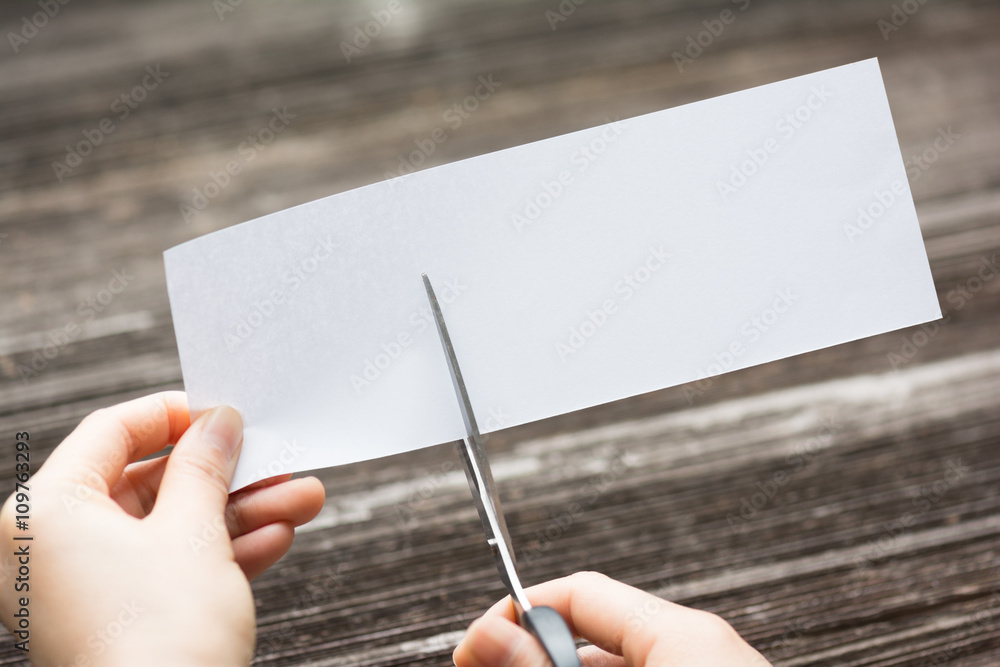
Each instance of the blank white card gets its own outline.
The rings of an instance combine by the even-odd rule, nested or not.
[[[465,429],[420,276],[426,271],[439,295],[481,429],[488,432],[936,319],[941,316],[877,61],[869,60],[448,164],[319,200],[194,239],[165,252],[167,282],[186,387],[193,414],[223,403],[239,409],[247,429],[233,489],[275,474],[350,463],[460,439]]]

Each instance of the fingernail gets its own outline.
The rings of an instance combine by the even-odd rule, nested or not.
[[[221,406],[211,410],[205,418],[205,423],[202,431],[204,435],[215,440],[225,455],[230,458],[234,456],[242,440],[243,432],[243,425],[242,420],[238,412],[229,406]]]

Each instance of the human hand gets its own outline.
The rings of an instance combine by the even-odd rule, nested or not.
[[[229,667],[248,665],[253,656],[255,637],[254,601],[248,580],[262,573],[290,548],[295,527],[313,518],[323,506],[324,488],[316,478],[290,479],[290,474],[263,481],[229,496],[228,489],[242,442],[242,423],[237,412],[225,406],[209,411],[191,425],[185,394],[166,391],[91,413],[50,455],[30,481],[32,541],[14,541],[14,497],[0,509],[0,548],[9,554],[28,544],[30,551],[30,592],[15,593],[11,585],[0,589],[0,616],[9,629],[21,595],[30,597],[30,658],[34,666],[110,667],[171,665]],[[171,455],[146,461],[138,460],[176,442]]]
[[[768,667],[769,663],[742,639],[729,624],[714,614],[677,605],[594,572],[582,572],[526,589],[531,604],[554,607],[567,622],[574,636],[581,636],[594,644],[577,650],[584,667]],[[507,596],[473,623],[453,654],[457,667],[546,667],[551,664],[537,640],[515,623],[512,603]]]

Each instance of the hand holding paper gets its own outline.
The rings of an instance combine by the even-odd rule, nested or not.
[[[483,433],[936,319],[940,313],[878,66],[871,60],[465,160],[312,202],[193,240],[166,252],[168,285],[187,392],[195,414],[220,403],[235,406],[247,425],[233,489],[275,474],[347,463],[460,439],[465,432],[419,276],[424,271],[434,278]]]

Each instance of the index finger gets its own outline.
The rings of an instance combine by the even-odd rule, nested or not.
[[[128,464],[175,443],[191,423],[185,392],[167,391],[139,398],[96,411],[87,416],[52,453],[39,471],[67,480],[84,484],[102,493],[109,493]]]

